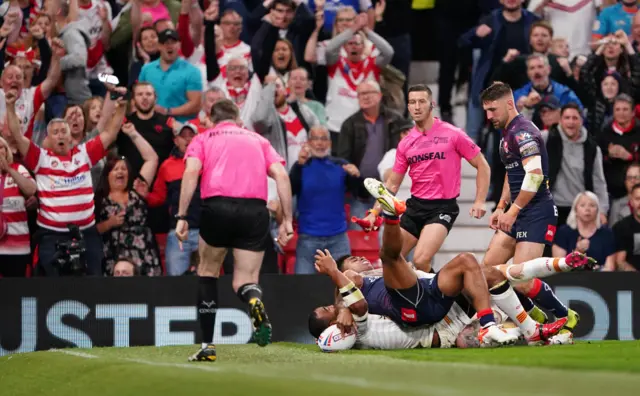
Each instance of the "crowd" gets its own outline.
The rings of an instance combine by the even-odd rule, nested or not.
[[[190,274],[196,267],[201,210],[198,190],[188,209],[189,237],[181,244],[174,233],[186,150],[192,139],[212,126],[210,115],[213,104],[225,97],[238,105],[243,126],[265,137],[285,160],[296,201],[295,273],[314,273],[314,250],[328,248],[336,258],[351,254],[354,234],[362,229],[350,217],[365,218],[374,202],[361,183],[366,178],[386,179],[393,165],[396,148],[414,124],[405,114],[411,45],[408,22],[417,3],[407,0],[31,0],[11,0],[0,5],[0,130],[0,277],[58,274],[78,234],[69,224],[80,230],[87,275],[149,276]],[[541,129],[549,152],[549,180],[558,212],[558,228],[551,252],[557,256],[576,250],[588,253],[610,270],[640,270],[640,121],[640,54],[640,9],[635,1],[529,0],[460,1],[432,0],[419,7],[433,7],[448,34],[441,40],[438,105],[442,120],[453,121],[452,91],[457,72],[458,87],[468,78],[467,125],[459,125],[481,148],[491,164],[491,201],[500,197],[505,171],[500,159],[500,132],[486,124],[479,93],[494,81],[504,81],[513,88],[517,109]],[[281,216],[273,180],[268,203],[274,234]],[[273,263],[281,247],[267,239],[265,263]],[[404,182],[397,194],[407,199],[409,187]],[[275,265],[264,265],[263,272],[283,271]],[[460,7],[473,17],[460,17]]]

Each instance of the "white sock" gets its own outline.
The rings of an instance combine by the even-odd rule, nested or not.
[[[515,327],[513,328],[502,328],[510,335],[511,335],[515,336],[519,338],[523,335],[522,331],[519,328]]]
[[[522,267],[522,276],[518,278],[522,280],[527,280],[546,277],[555,273],[572,271],[570,267],[566,264],[565,258],[548,258],[544,257],[531,260],[521,263]]]
[[[519,300],[512,287],[510,285],[507,290],[501,294],[491,294],[491,298],[496,305],[509,316],[509,317],[520,329],[526,338],[532,336],[537,331],[537,324],[527,313],[523,308]]]
[[[207,347],[208,345],[208,343],[203,343],[205,342],[201,343],[201,348],[203,348],[203,349]]]

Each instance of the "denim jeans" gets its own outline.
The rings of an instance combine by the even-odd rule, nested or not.
[[[336,260],[345,255],[350,255],[351,252],[349,240],[346,232],[334,236],[326,237],[319,237],[303,234],[299,234],[296,250],[295,274],[316,274],[314,263],[315,261],[314,257],[318,249],[322,250],[327,249]]]
[[[372,209],[375,203],[375,200],[372,196],[368,199],[350,198],[348,203],[350,204],[350,217],[364,218],[366,216],[366,212],[370,209]],[[363,230],[360,226],[355,223],[351,223],[351,218],[347,219],[348,225],[349,230]]]
[[[41,229],[38,233],[38,257],[39,265],[44,271],[46,276],[59,276],[59,272],[53,262],[54,258],[57,254],[56,245],[57,242],[67,241],[71,240],[69,232],[58,232],[45,229]],[[84,257],[87,267],[86,274],[90,276],[103,276],[103,270],[102,266],[103,256],[103,248],[102,239],[95,226],[82,231],[82,235],[85,243],[85,252]]]
[[[188,240],[183,242],[183,250],[180,250],[178,239],[174,230],[172,230],[168,233],[166,245],[165,255],[167,271],[167,275],[172,276],[179,276],[184,274],[189,268],[190,264],[190,260],[192,253],[198,251],[199,237],[199,229],[189,229]]]

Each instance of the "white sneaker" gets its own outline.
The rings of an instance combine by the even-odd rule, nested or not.
[[[517,342],[518,338],[515,334],[511,334],[502,328],[497,325],[493,325],[480,329],[478,334],[478,338],[481,347],[493,347],[507,345],[512,345]]]
[[[366,178],[364,182],[365,187],[368,191],[381,205],[385,213],[394,216],[401,216],[406,210],[406,205],[404,201],[399,200],[386,188],[382,182],[373,178]]]

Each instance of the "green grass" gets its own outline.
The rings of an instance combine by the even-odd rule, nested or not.
[[[0,358],[0,396],[60,395],[64,396],[83,395],[188,395],[198,391],[213,395],[368,395],[420,394],[437,396],[474,395],[587,395],[610,396],[638,394],[640,387],[640,342],[597,342],[565,346],[462,350],[353,351],[330,354],[320,353],[315,346],[280,343],[262,349],[255,345],[218,345],[218,361],[214,363],[189,363],[185,360],[197,347],[158,347],[74,349],[13,355]]]

